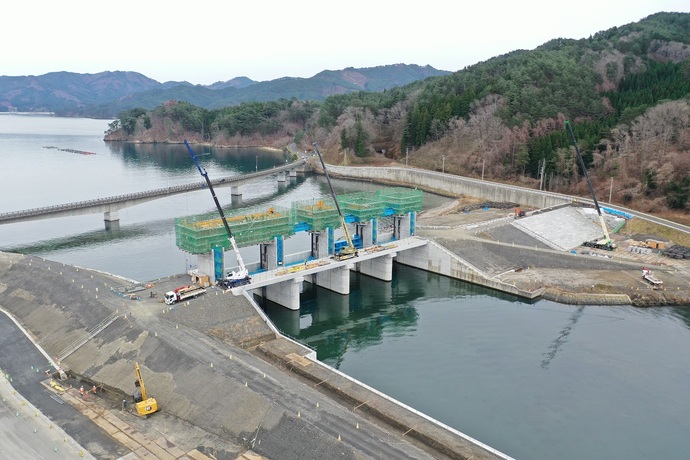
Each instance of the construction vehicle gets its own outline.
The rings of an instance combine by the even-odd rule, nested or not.
[[[235,254],[239,267],[238,271],[234,271],[224,274],[223,279],[217,281],[222,288],[228,289],[245,285],[250,283],[251,278],[238,248],[234,237],[231,231],[223,210],[218,200],[207,172],[200,164],[194,152],[188,142],[184,139],[184,143],[188,150],[198,170],[204,179],[211,194],[224,226],[232,248]]]
[[[334,254],[333,258],[338,261],[344,260],[356,257],[358,253],[353,243],[350,235],[342,212],[340,207],[333,187],[325,164],[317,143],[313,143],[315,151],[319,158],[331,192],[339,216],[346,240],[347,245]]]
[[[190,285],[186,286],[182,286],[177,288],[172,291],[165,292],[165,302],[167,305],[171,305],[189,298],[195,297],[206,292],[206,289],[200,286],[194,285]]]
[[[158,404],[155,398],[151,397],[148,397],[138,363],[135,361],[135,372],[136,378],[135,385],[136,389],[133,395],[134,403],[137,414],[142,417],[146,417],[154,412],[158,411]]]
[[[606,223],[604,219],[600,208],[582,156],[579,149],[571,126],[568,120],[564,122],[569,132],[570,137],[576,151],[580,165],[589,188],[598,216],[601,227],[604,234],[604,238],[597,241],[587,241],[582,244],[584,246],[611,251],[617,247],[613,242],[609,234]]]
[[[644,267],[642,269],[642,278],[650,284],[652,285],[653,289],[658,289],[663,287],[663,281],[660,280],[655,277],[652,273],[651,269]]]

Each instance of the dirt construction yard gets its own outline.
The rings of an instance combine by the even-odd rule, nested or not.
[[[626,294],[632,303],[640,306],[663,305],[690,305],[690,259],[675,259],[662,256],[660,249],[632,252],[629,248],[649,239],[663,241],[666,248],[675,243],[661,234],[666,232],[640,234],[626,231],[627,223],[612,237],[618,248],[613,251],[597,250],[580,246],[577,242],[587,240],[586,231],[591,231],[587,219],[569,216],[564,223],[558,224],[557,210],[538,210],[525,208],[527,216],[515,219],[513,208],[477,207],[477,203],[470,203],[474,209],[468,210],[469,204],[460,199],[419,214],[417,221],[416,235],[434,240],[457,254],[479,269],[488,277],[495,278],[525,290],[532,291],[543,288],[550,292],[567,297],[574,294],[586,299],[587,294]],[[655,277],[663,281],[663,288],[655,289],[642,278],[642,267],[651,268]],[[538,217],[543,224],[532,230],[522,230],[529,227],[524,220]],[[567,244],[569,238],[572,245],[568,250],[553,248],[559,244]]]

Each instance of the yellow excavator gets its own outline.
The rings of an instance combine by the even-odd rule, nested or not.
[[[145,386],[143,381],[138,363],[135,361],[135,372],[137,380],[135,382],[136,389],[133,396],[137,414],[142,417],[146,417],[154,412],[158,411],[158,404],[155,398],[151,397],[147,397]]]

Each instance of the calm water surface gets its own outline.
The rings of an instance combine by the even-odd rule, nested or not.
[[[670,308],[635,309],[630,307],[567,306],[545,301],[533,303],[396,264],[394,281],[387,283],[354,274],[349,297],[306,285],[301,309],[296,313],[270,303],[264,307],[276,324],[288,334],[315,348],[319,359],[433,417],[519,459],[685,459],[690,456],[688,383],[690,379],[690,311]],[[101,140],[108,121],[0,115],[0,212],[132,192],[201,180],[183,146],[140,146],[106,144]],[[23,224],[0,225],[0,249],[34,254],[69,263],[107,271],[143,281],[183,271],[190,258],[175,247],[173,217],[214,210],[207,190],[159,200],[122,211],[119,230],[105,231],[101,215],[55,219]],[[267,168],[285,161],[281,153],[240,149],[197,149],[211,178]],[[244,190],[244,204],[288,203],[329,194],[324,182],[312,177],[281,187],[270,178]],[[336,181],[337,193],[382,187]],[[87,156],[42,148],[52,146],[96,152]],[[242,253],[249,262],[258,259],[256,248],[245,248]],[[229,188],[217,190],[221,203],[230,203]],[[302,251],[305,241],[296,236],[290,244]],[[443,200],[425,195],[425,205],[431,206]]]

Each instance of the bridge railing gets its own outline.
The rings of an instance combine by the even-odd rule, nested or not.
[[[125,201],[133,199],[170,194],[171,193],[197,189],[202,187],[206,184],[200,183],[179,185],[146,191],[95,199],[69,203],[9,212],[4,213],[0,213],[0,220],[18,217],[22,217],[53,212],[83,208],[106,204],[111,204]]]
[[[0,221],[51,213],[91,207],[95,206],[119,203],[134,199],[162,196],[200,189],[207,185],[203,182],[192,183],[166,187],[152,190],[101,198],[94,199],[30,209],[0,213]],[[212,180],[213,185],[221,185],[230,182],[234,182],[245,181],[295,168],[304,164],[304,159],[299,161],[282,166],[256,172]]]

